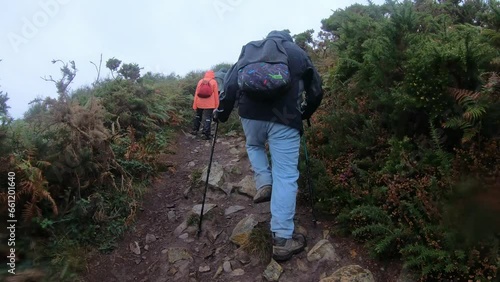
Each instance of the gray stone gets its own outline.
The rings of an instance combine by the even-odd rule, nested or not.
[[[237,212],[245,209],[245,207],[237,205],[235,206],[228,207],[225,211],[225,214],[226,216]]]
[[[147,234],[146,237],[145,241],[147,245],[148,244],[149,244],[157,240],[157,237],[155,235],[151,234]]]
[[[207,214],[207,213],[215,207],[218,205],[214,204],[211,204],[205,203],[203,209],[203,215]],[[199,205],[195,205],[192,209],[193,213],[198,214],[196,215],[201,215],[201,210],[202,204],[197,204]]]
[[[189,249],[184,248],[174,247],[168,249],[168,259],[169,263],[174,263],[181,260],[187,260],[192,261],[193,259],[191,255],[188,250]]]
[[[243,269],[239,268],[234,270],[229,274],[232,276],[240,276],[245,274],[245,271]]]
[[[310,262],[320,260],[339,261],[340,259],[336,253],[334,248],[333,246],[328,240],[322,239],[308,252],[307,256],[307,260]]]
[[[216,240],[223,231],[224,230],[219,227],[211,224],[205,227],[206,231],[209,236],[209,239],[213,242],[217,241]]]
[[[341,268],[336,271],[331,275],[327,277],[320,280],[320,282],[335,282],[339,281],[346,282],[375,282],[374,278],[372,274],[369,270],[365,269],[358,265],[350,265]]]
[[[279,281],[279,279],[281,275],[283,272],[283,268],[273,259],[271,259],[271,261],[265,270],[263,274],[267,281]]]
[[[201,273],[211,272],[209,271],[211,270],[210,266],[206,265],[204,266],[200,266],[198,271]]]
[[[208,184],[212,187],[215,188],[219,188],[223,187],[224,179],[224,169],[222,165],[221,165],[217,162],[213,162],[211,166]],[[201,175],[200,182],[205,183],[207,175],[208,166],[206,166],[203,170]]]
[[[173,232],[176,237],[178,237],[188,226],[187,222],[185,221],[181,223]]]
[[[176,217],[176,215],[175,211],[172,210],[168,212],[167,217],[168,215],[168,220],[171,222],[175,221]]]
[[[256,192],[254,177],[252,176],[247,175],[235,186],[237,189],[238,193],[249,196],[253,198],[255,196]]]
[[[130,243],[129,248],[134,254],[138,255],[142,254],[141,253],[140,247],[137,241],[133,242],[135,243]]]
[[[221,189],[226,195],[230,195],[233,192],[234,188],[236,185],[232,183],[225,183]]]
[[[328,230],[323,230],[323,239],[324,239],[328,240],[330,237],[330,231]]]
[[[258,223],[257,219],[256,219],[255,215],[251,214],[240,221],[234,228],[230,237],[230,240],[237,245],[240,246],[247,240],[251,232]]]
[[[223,268],[224,272],[228,273],[232,272],[232,267],[230,262],[229,261],[225,261],[223,264]]]

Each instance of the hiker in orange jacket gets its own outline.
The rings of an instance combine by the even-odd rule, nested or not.
[[[208,140],[211,138],[211,126],[213,111],[218,108],[219,104],[219,91],[217,81],[214,79],[215,75],[213,70],[208,70],[205,74],[204,78],[199,81],[195,92],[193,104],[193,108],[196,112],[196,114],[193,123],[193,129],[191,134],[196,135],[200,127],[202,118],[204,118],[203,130],[202,131],[203,135],[203,139]]]

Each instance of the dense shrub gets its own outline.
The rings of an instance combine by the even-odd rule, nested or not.
[[[314,127],[306,133],[314,161],[318,201],[317,207],[338,217],[343,230],[368,245],[374,255],[382,258],[401,257],[406,267],[419,271],[423,280],[485,280],[495,278],[500,264],[499,240],[500,218],[498,181],[500,177],[499,108],[498,60],[499,56],[498,33],[499,5],[495,2],[473,6],[451,2],[438,3],[431,1],[388,2],[383,5],[353,5],[344,10],[338,10],[322,22],[324,32],[330,33],[327,53],[333,60],[333,66],[323,72],[326,92],[324,103],[313,120]]]
[[[55,83],[58,98],[35,99],[23,119],[11,122],[5,107],[0,108],[0,139],[2,152],[0,170],[4,176],[10,171],[16,172],[18,218],[21,219],[18,228],[17,254],[25,263],[18,268],[49,266],[49,279],[73,281],[75,272],[82,269],[84,254],[93,248],[110,252],[116,245],[116,241],[134,220],[139,201],[151,177],[165,167],[162,163],[169,153],[167,147],[175,131],[191,119],[191,108],[192,94],[187,96],[183,89],[186,79],[173,74],[168,76],[149,73],[137,78],[138,66],[130,64],[116,78],[97,81],[93,85],[69,91],[69,87],[77,73],[75,62],[53,61],[61,64],[62,79],[55,80],[51,77],[45,80]],[[0,190],[1,214],[6,215],[6,186],[2,185]]]

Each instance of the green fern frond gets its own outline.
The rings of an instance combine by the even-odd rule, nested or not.
[[[430,134],[435,147],[439,150],[441,150],[441,146],[443,138],[444,137],[442,132],[437,132],[439,131],[435,128],[431,119],[430,121],[429,119],[429,124]],[[445,125],[444,127],[446,128]]]
[[[150,113],[149,116],[152,120],[156,122],[156,121],[162,123],[166,123],[168,119],[168,115],[155,112],[154,113]]]
[[[468,120],[469,121],[475,121],[481,118],[482,115],[486,113],[486,111],[485,107],[479,104],[473,104],[475,105],[470,105],[464,113],[463,115],[464,119]]]
[[[388,252],[395,241],[402,236],[402,230],[400,229],[395,229],[390,232],[392,233],[387,236],[383,237],[382,239],[375,243],[373,250],[374,250],[375,254],[380,255],[385,253]]]
[[[462,118],[458,117],[454,117],[442,124],[443,128],[460,129],[465,130],[463,129],[469,128],[473,125],[472,124]]]
[[[471,141],[474,136],[476,136],[479,132],[478,128],[467,128],[466,130],[465,128],[462,139],[462,143],[465,143]]]

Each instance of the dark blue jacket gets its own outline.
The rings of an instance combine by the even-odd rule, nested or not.
[[[306,52],[293,42],[293,40],[289,33],[282,31],[272,31],[266,38],[275,38],[279,40],[283,40],[283,45],[288,55],[288,64],[290,69],[291,79],[291,86],[286,90],[288,93],[273,101],[257,101],[251,99],[243,93],[240,92],[237,81],[238,63],[234,64],[225,76],[224,83],[224,93],[221,94],[219,110],[223,110],[218,115],[218,119],[222,122],[226,122],[236,102],[239,109],[239,116],[243,118],[275,122],[283,124],[299,130],[302,135],[303,129],[302,120],[308,119],[316,110],[320,104],[323,96],[323,92],[321,86],[321,79]],[[306,101],[303,105],[302,91],[305,91]],[[243,45],[242,52],[246,49]]]

